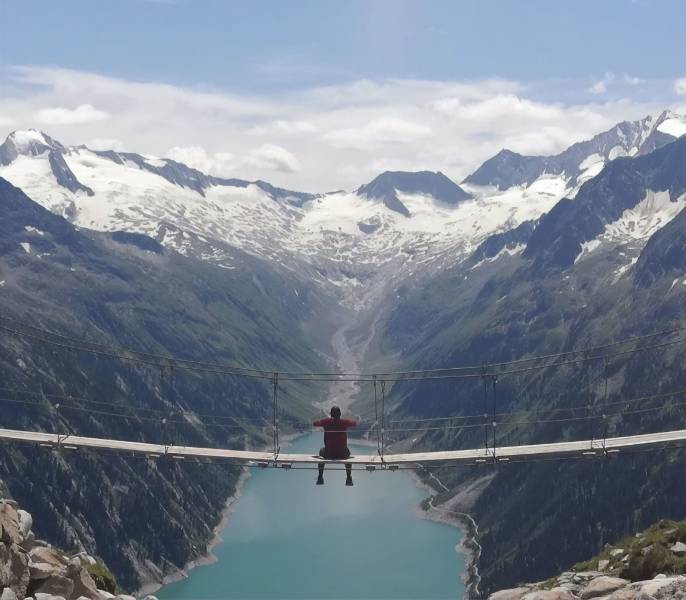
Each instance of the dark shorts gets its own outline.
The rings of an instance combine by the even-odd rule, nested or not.
[[[350,451],[347,447],[345,455],[341,456],[331,456],[327,455],[326,448],[322,447],[319,452],[319,456],[326,459],[333,460],[341,460],[349,458],[351,455]]]

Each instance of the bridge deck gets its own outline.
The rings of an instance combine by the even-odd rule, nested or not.
[[[492,449],[474,449],[398,454],[385,454],[382,460],[377,454],[355,455],[344,461],[326,460],[314,455],[281,453],[275,458],[273,452],[265,452],[155,444],[139,442],[6,429],[0,429],[0,440],[29,443],[52,447],[79,448],[97,450],[109,450],[156,456],[161,455],[177,457],[223,459],[241,463],[266,463],[273,466],[306,463],[348,463],[373,466],[439,462],[474,464],[494,459]],[[499,447],[494,454],[498,460],[502,461],[552,456],[579,455],[608,452],[613,453],[625,449],[637,449],[661,446],[686,440],[686,430],[671,431],[613,438],[530,445]]]

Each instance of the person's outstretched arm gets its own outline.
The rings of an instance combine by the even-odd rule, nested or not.
[[[350,427],[354,427],[357,425],[357,421],[349,419],[341,419],[341,425],[342,425],[347,428]]]
[[[321,419],[314,421],[313,426],[317,427],[321,427],[325,426],[328,420],[327,418],[322,418],[324,419]]]

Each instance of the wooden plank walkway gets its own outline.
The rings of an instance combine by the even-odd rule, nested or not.
[[[0,441],[29,443],[51,448],[105,450],[147,455],[153,457],[164,456],[180,458],[202,458],[226,460],[242,464],[259,464],[265,466],[284,466],[302,464],[335,463],[348,463],[372,467],[392,467],[396,465],[434,463],[478,464],[494,460],[493,450],[489,448],[397,454],[385,454],[383,460],[377,454],[365,455],[354,455],[344,461],[326,460],[314,455],[281,453],[276,458],[272,452],[265,452],[155,444],[139,442],[6,429],[0,429]],[[502,462],[544,457],[604,454],[612,454],[628,449],[640,449],[658,447],[686,441],[686,430],[671,431],[612,438],[519,446],[496,447],[495,460]]]

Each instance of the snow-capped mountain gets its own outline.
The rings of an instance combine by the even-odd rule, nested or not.
[[[386,207],[408,217],[412,216],[410,212],[398,197],[398,193],[409,194],[421,194],[428,195],[438,202],[449,205],[454,205],[473,197],[453,182],[441,172],[434,173],[429,171],[415,172],[391,172],[387,171],[378,176],[371,182],[358,188],[357,194],[368,197],[382,200]]]
[[[482,259],[495,260],[499,252],[520,253],[533,233],[533,225],[564,197],[573,198],[585,182],[596,177],[607,163],[619,157],[644,155],[686,133],[686,118],[665,111],[661,116],[619,125],[554,157],[524,157],[505,150],[484,164],[460,186],[439,172],[386,172],[354,191],[316,195],[277,188],[265,182],[214,177],[172,160],[131,153],[92,150],[84,146],[66,147],[43,133],[33,130],[11,133],[0,149],[0,177],[4,177],[42,205],[79,226],[104,231],[123,231],[144,234],[181,253],[200,257],[228,270],[235,266],[236,248],[287,269],[306,272],[311,279],[342,295],[347,304],[358,306],[372,294],[402,278],[429,274],[478,253],[481,243]],[[655,226],[674,216],[677,204],[669,201]],[[644,212],[654,213],[655,202],[647,201],[636,218],[645,224]],[[653,230],[647,226],[632,231],[637,238]]]
[[[20,172],[25,169],[29,175],[35,178],[40,178],[43,173],[50,173],[56,184],[72,193],[81,192],[93,196],[93,191],[79,182],[65,162],[64,157],[66,150],[61,144],[43,133],[33,130],[17,131],[10,134],[0,148],[0,166],[6,166],[13,165],[14,169]],[[35,167],[40,172],[34,172]]]
[[[624,250],[637,255],[650,237],[676,217],[686,206],[686,137],[683,137],[652,152],[632,159],[618,160],[609,165],[595,178],[582,186],[574,200],[564,199],[542,218],[540,224],[533,232],[524,255],[542,266],[568,267],[602,246],[628,245]]]
[[[589,140],[574,144],[559,154],[552,156],[524,156],[508,150],[503,150],[485,163],[465,179],[463,183],[478,186],[492,186],[503,191],[516,186],[529,187],[542,178],[559,177],[572,196],[579,185],[597,175],[609,161],[625,156],[635,156],[648,153],[670,142],[686,133],[686,117],[678,115],[670,111],[665,111],[658,117],[649,116],[638,121],[620,123],[608,131],[600,133]]]
[[[315,279],[339,289],[351,290],[370,280],[382,267],[392,265],[397,275],[411,275],[421,264],[421,270],[466,256],[488,235],[538,217],[557,201],[563,189],[542,185],[515,194],[471,195],[441,173],[386,172],[354,191],[315,195],[279,189],[261,181],[250,182],[209,176],[175,161],[130,153],[91,150],[84,146],[65,147],[45,134],[34,130],[11,133],[0,149],[0,175],[56,214],[64,216],[78,226],[105,231],[126,231],[144,234],[181,253],[198,256],[225,268],[232,268],[232,249],[237,248],[290,269],[307,268]]]

